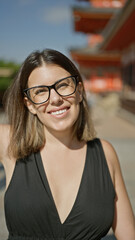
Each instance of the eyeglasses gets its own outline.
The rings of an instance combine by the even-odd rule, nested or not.
[[[50,86],[40,85],[41,86],[36,86],[29,88],[28,88],[23,91],[24,93],[31,102],[35,104],[40,104],[44,103],[48,101],[50,97],[50,93],[51,89],[54,89],[57,93],[59,95],[63,97],[69,96],[75,93],[78,82],[79,82],[77,78],[78,76],[76,75],[74,76],[70,76],[59,80],[54,84]]]

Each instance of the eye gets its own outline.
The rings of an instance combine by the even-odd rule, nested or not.
[[[59,85],[57,85],[57,88],[67,87],[69,84],[66,82],[63,82],[59,83]]]
[[[57,87],[57,89],[61,88],[65,88],[70,86],[72,81],[72,79],[70,78],[66,78],[68,79],[65,79],[59,82],[56,87]]]
[[[48,88],[44,87],[40,88],[35,88],[34,91],[35,96],[36,95],[40,95],[44,93],[48,92]]]

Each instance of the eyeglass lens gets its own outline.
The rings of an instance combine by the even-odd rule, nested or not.
[[[54,86],[55,91],[61,96],[68,96],[74,93],[76,89],[76,81],[75,77],[68,77],[66,78],[61,80],[55,83]],[[40,86],[38,87],[34,87],[28,90],[27,94],[28,94],[30,99],[36,104],[45,102],[49,99],[50,91],[49,86]]]

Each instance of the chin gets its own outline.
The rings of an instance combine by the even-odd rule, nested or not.
[[[63,123],[59,124],[55,124],[54,126],[47,126],[44,128],[49,130],[47,131],[54,133],[55,135],[55,131],[57,133],[63,133],[63,134],[71,132],[70,133],[74,132],[73,131],[73,127],[74,123],[70,124]]]

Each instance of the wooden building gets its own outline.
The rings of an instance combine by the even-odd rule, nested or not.
[[[123,8],[120,12],[115,20],[116,21],[111,21],[107,28],[105,29],[104,36],[104,41],[101,46],[102,50],[114,52],[117,51],[121,52],[121,67],[122,71],[123,89],[121,100],[122,109],[123,108],[135,114],[135,1],[133,0],[128,0]]]
[[[101,1],[95,0],[88,0],[89,4],[88,7],[74,7],[73,10],[74,24],[74,28],[76,32],[82,32],[87,34],[88,45],[83,48],[79,49],[75,48],[71,48],[70,52],[73,60],[78,64],[81,72],[84,77],[84,82],[87,90],[89,90],[92,92],[104,92],[117,91],[121,91],[122,87],[121,73],[120,68],[120,62],[121,56],[119,51],[115,52],[109,52],[100,48],[100,46],[104,40],[104,36],[102,34],[103,30],[107,27],[111,19],[114,19],[117,14],[118,14],[119,10],[124,4],[124,0],[119,1],[107,0],[99,0]]]

